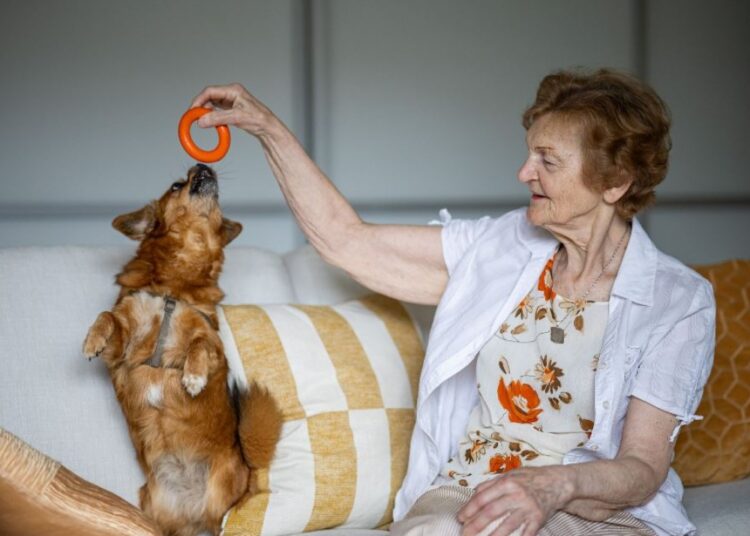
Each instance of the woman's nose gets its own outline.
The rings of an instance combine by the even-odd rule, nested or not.
[[[519,181],[523,183],[527,183],[535,178],[535,174],[532,163],[529,157],[524,163],[519,170],[517,176]]]

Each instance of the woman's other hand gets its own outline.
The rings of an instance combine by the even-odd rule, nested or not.
[[[229,85],[215,86],[208,86],[193,99],[191,107],[205,107],[214,110],[202,116],[197,122],[200,127],[206,128],[221,125],[230,125],[240,128],[257,137],[263,137],[278,121],[275,115],[261,102],[239,83],[234,83]]]
[[[492,536],[508,536],[522,526],[522,536],[534,536],[556,511],[562,508],[571,498],[573,491],[573,484],[570,480],[567,469],[563,466],[548,466],[546,467],[520,468],[478,485],[472,499],[458,512],[458,520],[464,525],[462,536],[472,536],[478,534],[495,520],[502,519],[500,525],[492,532]]]

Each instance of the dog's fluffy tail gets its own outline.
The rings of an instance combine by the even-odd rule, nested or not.
[[[251,384],[248,391],[239,393],[239,425],[238,429],[241,448],[245,462],[253,469],[261,469],[269,467],[274,456],[277,444],[279,440],[283,421],[281,412],[276,401],[266,389],[255,384]]]

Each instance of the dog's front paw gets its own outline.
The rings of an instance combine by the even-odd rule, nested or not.
[[[101,355],[105,348],[108,340],[101,334],[93,330],[88,333],[83,346],[83,355],[90,360]]]
[[[182,384],[188,393],[193,397],[197,395],[203,390],[206,385],[207,381],[207,377],[204,375],[199,375],[189,374],[185,373],[182,378]]]

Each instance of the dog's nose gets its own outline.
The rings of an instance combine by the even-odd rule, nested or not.
[[[215,178],[214,174],[210,167],[206,165],[198,163],[195,167],[194,172],[194,180],[202,180],[211,178]]]
[[[190,191],[191,195],[197,194],[202,195],[212,195],[216,196],[218,192],[218,187],[215,173],[212,168],[206,165],[198,163],[192,168],[190,173],[191,177],[190,183],[191,181]]]

